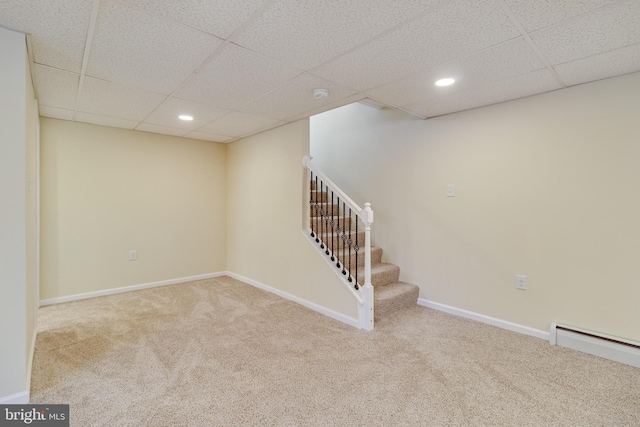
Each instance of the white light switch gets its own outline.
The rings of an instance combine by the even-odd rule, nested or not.
[[[130,261],[134,261],[137,260],[137,251],[135,250],[131,250],[129,253],[129,259]]]
[[[517,275],[516,278],[516,288],[521,290],[525,290],[527,289],[526,276],[521,275]]]
[[[446,188],[446,196],[449,197],[454,197],[455,195],[455,191],[454,184],[448,184]]]

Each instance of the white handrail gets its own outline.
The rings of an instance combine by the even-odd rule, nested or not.
[[[371,281],[371,239],[370,234],[374,216],[370,203],[365,203],[364,209],[360,208],[356,203],[323,173],[314,166],[309,156],[304,156],[302,162],[304,168],[308,169],[335,193],[343,203],[351,209],[361,220],[365,228],[365,240],[364,249],[365,253],[364,278],[364,284],[360,288],[361,296],[360,298],[349,285],[349,288],[356,297],[359,303],[359,321],[361,329],[372,330],[374,326],[374,290]],[[356,282],[357,284],[357,277],[355,277]]]
[[[365,215],[365,210],[360,207],[345,193],[323,173],[315,167],[311,160],[310,156],[303,156],[303,166],[311,171],[328,186],[331,187],[335,194],[353,211],[363,219],[363,224],[365,221],[364,219]],[[371,217],[371,223],[373,220]]]

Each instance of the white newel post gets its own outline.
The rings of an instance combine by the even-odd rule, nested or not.
[[[374,214],[371,208],[371,204],[367,202],[364,206],[362,219],[365,227],[365,265],[364,284],[362,288],[363,302],[362,312],[360,317],[361,327],[366,330],[374,330],[374,290],[371,281],[371,238],[370,234],[373,221]]]

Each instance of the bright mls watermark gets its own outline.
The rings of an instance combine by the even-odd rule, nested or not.
[[[57,405],[0,405],[0,427],[11,426],[22,426],[27,425],[31,426],[54,427],[69,427],[69,404],[59,404]]]

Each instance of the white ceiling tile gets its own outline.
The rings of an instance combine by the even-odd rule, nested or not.
[[[123,4],[117,3],[112,0],[102,0],[87,69],[87,75],[168,95],[185,79],[222,43],[220,39],[174,22],[163,19]]]
[[[223,143],[230,141],[233,137],[226,136],[213,134],[204,132],[195,131],[189,133],[183,136],[189,138],[202,140],[209,141]]]
[[[614,3],[619,0],[511,0],[504,0],[518,20],[528,32],[530,32],[594,10],[602,6]]]
[[[366,91],[368,95],[386,104],[398,106],[410,104],[425,99],[461,90],[472,86],[476,86],[541,69],[545,67],[528,43],[521,37],[464,58],[409,77],[396,82]],[[438,87],[433,83],[442,78],[455,78],[455,85],[444,87]]]
[[[492,82],[488,84],[454,92],[425,100],[415,104],[404,106],[404,108],[422,117],[431,117],[511,100],[558,89],[559,85],[547,69],[543,69],[526,74],[513,77],[503,80]]]
[[[197,131],[221,135],[236,137],[278,122],[278,121],[268,117],[243,113],[241,112],[233,112],[199,129]]]
[[[183,0],[179,1],[173,0],[125,0],[127,3],[164,16],[205,32],[225,39],[252,15],[262,4],[265,0]]]
[[[79,81],[79,74],[61,70],[37,64],[35,64],[34,68],[39,104],[44,105],[73,110],[75,107],[75,103]]]
[[[287,122],[293,122],[302,119],[310,117],[314,115],[323,113],[330,110],[337,108],[356,102],[360,101],[366,98],[366,95],[359,93],[348,97],[341,98],[341,99],[324,105],[302,113],[298,115],[289,117],[287,118]]]
[[[308,111],[355,94],[355,91],[350,89],[309,74],[304,74],[276,90],[242,108],[241,111],[253,114],[263,115],[281,120],[285,120],[302,112]],[[326,98],[315,99],[312,91],[319,88],[327,89],[330,95]]]
[[[141,131],[162,134],[166,135],[179,136],[183,136],[190,131],[186,130],[153,124],[147,123],[141,123],[134,129]]]
[[[74,112],[75,111],[52,107],[41,105],[39,105],[39,115],[42,117],[46,117],[65,120],[69,120],[69,121],[73,120]]]
[[[640,42],[640,1],[622,1],[612,6],[604,7],[594,12],[539,31],[531,35],[532,39],[553,65],[558,64],[615,49]]]
[[[81,122],[105,126],[121,128],[129,129],[133,129],[138,123],[137,121],[126,120],[107,116],[104,116],[81,112],[77,112],[75,119],[77,122]]]
[[[233,45],[227,45],[222,52],[216,55],[212,62],[205,67],[183,88],[175,95],[178,97],[230,109],[236,109],[283,84],[301,73],[299,70],[273,61],[240,47]]]
[[[378,101],[393,106],[400,106],[418,102],[421,100],[454,92],[468,86],[463,82],[456,82],[454,86],[440,87],[435,86],[434,82],[439,79],[451,76],[453,78],[460,79],[460,74],[455,73],[443,73],[436,69],[414,75],[399,81],[366,91],[366,94]]]
[[[444,7],[435,9],[420,19],[398,29],[313,71],[314,74],[359,90],[369,89],[470,54],[477,51],[517,37],[521,34],[495,0],[479,0],[471,2],[464,0],[449,1]]]
[[[574,61],[558,65],[554,67],[557,72],[565,83],[569,85],[574,85],[592,81],[630,73],[640,71],[640,43],[623,48],[584,58]]]
[[[288,124],[288,122],[284,121],[276,121],[276,122],[268,124],[269,125],[263,126],[241,135],[239,136],[242,138],[246,137],[263,132],[278,127]]]
[[[79,99],[78,110],[95,114],[135,121],[140,121],[158,106],[166,97],[162,95],[135,88],[127,87],[97,79],[89,77],[85,77],[82,92]]]
[[[34,62],[78,73],[81,69],[84,50],[91,14],[93,1],[84,0],[1,0],[0,5],[0,25],[12,29],[33,35]]]
[[[149,116],[143,120],[147,123],[190,130],[196,129],[229,112],[229,110],[214,107],[182,99],[172,98],[161,105]],[[177,117],[182,114],[189,115],[195,118],[191,121],[183,121]]]
[[[341,53],[356,46],[441,2],[443,0],[381,0],[353,1],[319,0],[310,1],[290,0],[278,0],[271,6],[246,30],[237,36],[234,41],[239,44],[305,70],[329,60]]]

